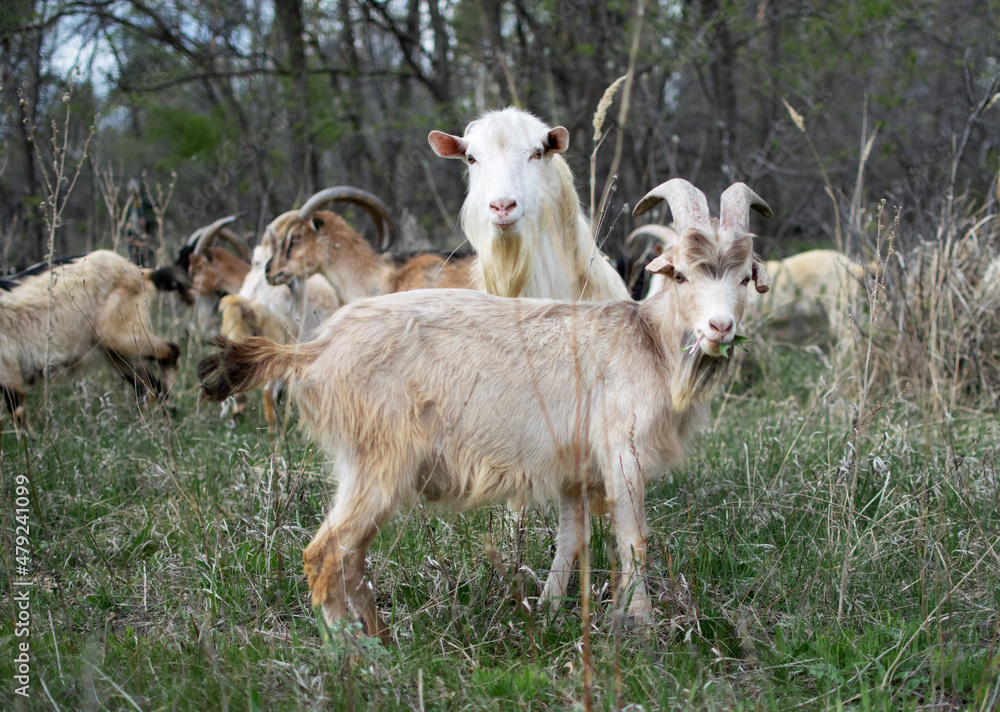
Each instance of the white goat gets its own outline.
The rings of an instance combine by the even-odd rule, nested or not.
[[[683,457],[684,444],[728,368],[721,355],[736,333],[750,279],[764,292],[768,280],[747,228],[750,207],[769,216],[770,208],[741,182],[724,192],[720,220],[711,219],[704,195],[688,182],[676,178],[651,191],[636,210],[667,199],[677,218],[679,237],[647,269],[669,276],[669,287],[647,301],[588,303],[533,299],[507,299],[469,290],[419,290],[360,300],[344,307],[323,325],[314,341],[298,345],[277,345],[260,338],[221,343],[223,351],[202,361],[198,369],[205,397],[220,400],[274,378],[289,378],[304,420],[329,455],[340,478],[334,506],[303,556],[315,605],[322,605],[328,622],[348,616],[348,605],[360,614],[369,633],[387,635],[364,577],[366,550],[384,522],[405,502],[420,496],[460,510],[507,498],[516,501],[560,499],[556,555],[542,597],[558,606],[588,528],[587,501],[611,510],[622,566],[622,590],[633,588],[628,612],[645,622],[653,615],[640,570],[645,560],[647,528],[643,505],[647,478],[657,477]]]
[[[800,340],[809,336],[824,335],[834,344],[845,345],[851,339],[851,326],[846,314],[848,308],[866,297],[864,278],[865,268],[836,250],[810,250],[779,260],[766,261],[765,268],[771,279],[770,291],[765,295],[749,294],[745,308],[748,325],[756,326],[759,322],[790,340]],[[671,227],[650,224],[636,228],[627,239],[627,243],[645,236],[652,237],[667,245],[677,236]],[[651,280],[648,295],[652,295],[664,287],[662,275],[654,275]]]
[[[469,190],[460,215],[463,229],[478,257],[471,270],[475,287],[499,296],[521,296],[593,301],[628,298],[624,282],[597,247],[589,222],[582,212],[570,168],[561,154],[568,148],[569,132],[563,127],[550,128],[533,115],[519,109],[509,108],[488,113],[469,124],[463,138],[432,130],[427,140],[440,157],[464,160],[469,167]]]
[[[110,365],[143,396],[148,392],[162,399],[171,386],[176,371],[179,348],[153,335],[150,321],[149,306],[157,289],[179,289],[172,276],[174,268],[142,269],[112,251],[99,250],[53,264],[44,264],[0,281],[0,387],[17,428],[22,430],[27,423],[23,403],[26,387],[45,374],[46,357],[53,372],[70,369],[92,354]],[[159,365],[161,379],[154,378],[144,363],[154,359]],[[51,316],[51,336],[47,333]]]

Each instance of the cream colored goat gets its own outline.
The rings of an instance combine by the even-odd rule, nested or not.
[[[500,296],[518,296],[595,301],[628,298],[628,292],[621,277],[598,249],[588,219],[583,215],[570,168],[561,154],[568,148],[569,134],[565,127],[550,128],[532,114],[512,107],[488,113],[469,124],[463,137],[432,130],[427,140],[440,157],[464,160],[469,170],[469,191],[460,213],[464,233],[478,256],[471,269],[475,288]]]
[[[748,321],[761,320],[771,328],[784,333],[788,338],[797,340],[812,334],[827,334],[832,344],[849,344],[853,333],[847,311],[865,296],[864,268],[836,250],[811,250],[776,261],[767,261],[766,268],[772,279],[771,289],[766,295],[752,296],[747,300],[746,313]]]
[[[24,273],[0,280],[0,385],[17,429],[23,428],[27,422],[23,404],[26,387],[42,377],[46,370],[46,356],[52,374],[75,367],[89,356],[96,356],[114,369],[141,394],[164,398],[174,380],[179,352],[178,347],[153,335],[149,310],[157,289],[174,283],[170,275],[172,268],[142,269],[112,251],[99,250],[49,266],[43,265]],[[145,362],[156,360],[161,378],[153,377]]]
[[[646,560],[645,486],[683,457],[684,445],[728,369],[721,348],[733,340],[751,278],[760,292],[767,290],[767,276],[753,250],[747,222],[750,207],[769,215],[768,206],[742,183],[723,194],[720,220],[710,218],[705,196],[688,182],[676,178],[650,192],[636,210],[666,199],[677,217],[679,238],[647,267],[670,277],[669,286],[650,300],[593,303],[501,298],[470,290],[419,290],[362,300],[345,306],[323,325],[313,342],[281,346],[260,338],[222,344],[223,350],[198,365],[204,396],[217,401],[275,378],[288,378],[306,424],[328,454],[339,479],[334,506],[303,556],[315,605],[322,605],[328,622],[347,617],[351,605],[371,634],[387,635],[365,578],[365,551],[383,524],[401,505],[420,496],[455,509],[478,507],[497,500],[536,501],[560,499],[556,555],[542,597],[557,606],[583,544],[588,500],[611,510],[621,562],[623,591],[631,591],[629,612],[643,622],[653,615],[640,569]]]

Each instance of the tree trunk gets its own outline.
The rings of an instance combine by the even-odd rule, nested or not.
[[[316,191],[319,181],[319,167],[311,129],[308,96],[308,72],[305,49],[304,26],[301,0],[275,0],[276,19],[281,29],[287,52],[287,60],[292,76],[291,98],[289,102],[290,140],[291,173],[295,182],[296,193],[304,198]]]

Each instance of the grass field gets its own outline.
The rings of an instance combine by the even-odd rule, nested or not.
[[[863,348],[852,348],[841,368],[813,349],[766,343],[758,337],[684,462],[649,490],[650,588],[657,602],[654,631],[636,633],[614,612],[613,535],[606,521],[594,521],[588,683],[577,578],[570,603],[554,618],[518,605],[525,598],[533,606],[552,556],[556,512],[539,506],[519,515],[501,504],[460,515],[417,507],[394,518],[372,547],[370,562],[380,608],[391,626],[394,645],[386,648],[347,629],[324,631],[311,608],[300,557],[335,489],[321,455],[294,425],[272,443],[255,408],[235,429],[220,420],[217,405],[198,404],[194,364],[208,350],[188,340],[170,417],[140,409],[123,384],[99,372],[53,386],[48,425],[40,386],[29,397],[35,437],[18,441],[5,414],[0,451],[3,556],[0,643],[0,708],[69,710],[576,709],[590,701],[595,709],[997,709],[1000,704],[1000,476],[1000,420],[995,409],[932,407],[875,379],[865,401],[857,387]],[[16,586],[16,482],[30,482],[30,588]],[[14,694],[17,644],[30,640],[30,697]],[[15,637],[19,595],[30,590],[30,638]]]

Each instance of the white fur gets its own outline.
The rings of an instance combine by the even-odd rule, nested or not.
[[[526,111],[509,108],[488,113],[470,124],[462,138],[435,131],[429,137],[432,147],[443,157],[463,159],[469,166],[469,189],[461,214],[462,226],[479,259],[472,269],[474,282],[483,290],[502,296],[519,296],[598,301],[628,298],[624,282],[597,247],[589,222],[581,210],[571,170],[561,154],[568,145],[568,133],[562,126],[552,129]]]

